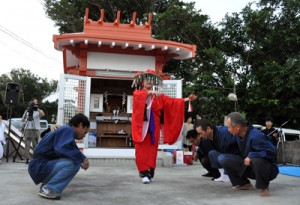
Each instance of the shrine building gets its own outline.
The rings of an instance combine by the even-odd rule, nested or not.
[[[134,89],[132,86],[133,77],[136,72],[145,71],[148,69],[163,72],[165,64],[171,59],[183,60],[195,57],[196,46],[172,41],[160,40],[153,38],[151,28],[152,14],[150,13],[148,17],[148,21],[143,25],[136,25],[136,13],[134,12],[130,23],[126,24],[120,23],[120,11],[117,12],[117,19],[113,22],[104,22],[105,11],[101,10],[99,21],[93,21],[89,19],[89,9],[86,9],[84,21],[84,27],[83,32],[77,33],[69,33],[58,35],[53,35],[54,46],[56,50],[62,51],[63,57],[63,68],[64,74],[61,75],[59,86],[59,98],[57,124],[66,124],[74,114],[80,112],[89,117],[91,123],[89,136],[84,138],[83,142],[78,142],[78,146],[82,149],[87,156],[123,156],[134,155],[134,150],[131,138],[131,128],[132,96]],[[182,91],[181,80],[163,80],[167,89],[163,91],[172,97],[182,97]],[[170,77],[166,75],[166,79]]]

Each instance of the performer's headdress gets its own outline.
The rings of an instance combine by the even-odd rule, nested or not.
[[[163,75],[162,73],[159,73],[153,70],[147,69],[149,70],[147,70],[143,72],[137,72],[134,76],[134,81],[133,79],[132,87],[135,87],[135,89],[142,89],[143,85],[143,81],[145,80],[152,83],[154,87],[162,87]]]

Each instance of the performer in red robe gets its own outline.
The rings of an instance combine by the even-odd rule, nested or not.
[[[184,120],[184,102],[187,101],[196,99],[196,95],[192,95],[188,98],[171,98],[159,92],[157,86],[161,86],[162,81],[162,77],[152,70],[148,70],[143,73],[136,73],[134,83],[137,87],[139,86],[140,90],[135,90],[133,94],[132,130],[132,136],[135,146],[136,164],[141,178],[143,178],[143,183],[147,184],[153,181],[154,173],[156,166],[157,153],[160,135],[161,131],[162,131],[164,143],[173,144],[180,139]]]

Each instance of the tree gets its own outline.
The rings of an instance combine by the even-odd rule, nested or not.
[[[121,12],[121,22],[125,23],[129,23],[132,19],[133,12],[137,12],[137,24],[144,23],[147,19],[148,12],[159,13],[166,9],[170,3],[177,0],[142,0],[144,1],[128,0],[123,1],[115,0],[109,0],[111,1],[103,0],[62,0],[58,1],[52,0],[44,0],[44,6],[47,16],[53,20],[58,28],[60,33],[66,33],[83,32],[83,24],[85,12],[85,8],[89,8],[89,18],[95,21],[99,19],[100,13],[100,9],[105,9],[105,16],[104,20],[107,22],[113,22],[117,17],[117,11],[120,10]]]
[[[194,92],[199,95],[198,101],[194,103],[195,112],[213,121],[217,124],[223,124],[223,117],[235,107],[226,99],[229,92],[234,87],[230,77],[230,73],[226,72],[226,62],[219,47],[219,45],[221,38],[221,33],[211,23],[208,16],[204,14],[201,14],[201,11],[196,11],[194,7],[194,3],[185,3],[178,1],[168,6],[165,12],[157,14],[155,23],[156,25],[156,38],[171,40],[191,44],[196,44],[197,50],[195,59],[183,60],[185,61],[171,60],[165,67],[165,72],[173,73],[176,79],[183,79],[183,87],[184,95]]]
[[[47,97],[52,94],[57,90],[57,86],[58,82],[55,80],[51,80],[49,83],[47,78],[42,78],[32,73],[28,70],[22,68],[17,69],[12,69],[8,75],[3,73],[0,77],[0,87],[2,99],[1,97],[1,103],[4,104],[5,100],[5,96],[6,84],[12,82],[20,84],[23,90],[19,94],[19,103],[14,107],[12,117],[21,117],[24,111],[27,107],[32,98],[37,98],[40,102]],[[7,112],[7,108],[2,105],[0,111],[3,116],[6,116]],[[57,110],[57,103],[52,105],[51,114],[56,114]],[[43,109],[43,103],[41,107],[45,112],[48,120],[48,114],[48,110]]]
[[[223,41],[223,51],[229,61],[228,70],[236,75],[238,78],[237,92],[240,100],[241,109],[247,113],[247,118],[254,122],[262,122],[265,116],[272,115],[278,125],[290,118],[294,119],[294,124],[288,126],[300,127],[300,118],[296,111],[300,108],[299,99],[299,90],[295,88],[300,86],[299,77],[299,42],[300,22],[299,20],[300,2],[295,0],[285,0],[269,1],[263,0],[258,3],[256,10],[252,9],[251,4],[247,5],[240,13],[235,13],[231,16],[227,16],[222,23]]]
[[[194,105],[196,112],[212,120],[215,124],[223,122],[223,116],[234,110],[234,104],[228,100],[227,95],[234,91],[235,86],[238,99],[238,110],[246,114],[250,122],[262,123],[265,116],[271,114],[276,122],[280,124],[288,118],[292,118],[294,123],[292,127],[300,127],[300,117],[298,111],[300,107],[299,90],[299,60],[300,6],[299,0],[261,0],[253,10],[254,3],[250,3],[240,12],[225,16],[224,20],[216,26],[211,23],[207,15],[195,10],[194,3],[185,3],[178,0],[152,0],[136,1],[130,0],[120,1],[92,0],[88,1],[70,0],[55,1],[51,0],[45,0],[45,9],[48,16],[56,23],[61,33],[82,32],[84,11],[87,6],[90,10],[89,17],[93,20],[99,19],[99,10],[104,8],[106,12],[105,21],[113,22],[116,18],[117,10],[121,10],[121,21],[128,23],[132,18],[132,12],[137,11],[137,23],[144,22],[149,11],[153,13],[152,32],[157,39],[170,40],[197,45],[197,51],[195,59],[182,61],[172,60],[167,63],[164,72],[172,72],[176,79],[183,79],[183,86],[184,96],[193,91],[199,95],[199,101]]]
[[[227,99],[228,91],[234,86],[230,77],[230,73],[226,72],[224,59],[221,51],[218,47],[218,43],[221,39],[220,32],[211,23],[208,16],[200,13],[194,9],[194,3],[187,3],[177,0],[165,0],[161,1],[155,0],[134,1],[130,0],[124,1],[79,1],[53,1],[45,0],[45,7],[47,15],[57,24],[61,33],[70,32],[82,32],[82,25],[85,7],[89,7],[90,11],[89,18],[96,20],[99,18],[99,9],[105,8],[105,21],[113,22],[116,18],[117,10],[121,10],[121,21],[127,23],[131,20],[133,11],[137,11],[137,24],[146,20],[145,15],[147,16],[149,11],[153,13],[152,33],[154,34],[156,39],[160,39],[169,40],[197,45],[197,52],[195,60],[186,60],[182,61],[176,60],[171,60],[165,67],[164,72],[170,72],[174,75],[176,79],[183,79],[184,96],[192,92],[200,93],[201,97],[197,103],[194,103],[195,112],[200,113],[208,118],[216,120],[216,123],[223,123],[223,116],[229,112],[234,107],[231,103],[229,104]],[[74,18],[71,22],[69,18]],[[65,10],[62,14],[61,10]],[[81,17],[76,16],[81,14]]]

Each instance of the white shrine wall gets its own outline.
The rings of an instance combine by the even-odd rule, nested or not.
[[[89,69],[100,70],[106,70],[127,71],[132,72],[141,71],[145,71],[146,69],[150,69],[155,70],[155,57],[151,56],[142,56],[134,55],[122,54],[104,53],[92,52],[88,52],[87,57],[87,68]]]

